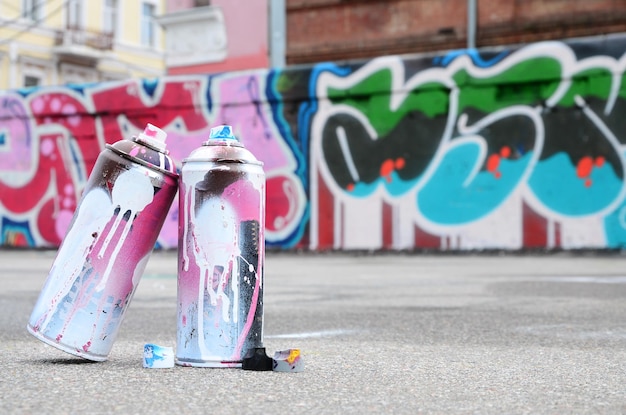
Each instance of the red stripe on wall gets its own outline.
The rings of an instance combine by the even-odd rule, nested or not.
[[[547,219],[535,212],[530,206],[523,202],[523,248],[545,248],[547,245]]]
[[[338,238],[340,242],[340,247],[345,247],[345,226],[343,226],[344,223],[345,225],[345,211],[346,211],[344,203],[340,203],[338,207],[339,211],[340,209],[339,216],[340,224],[342,224],[340,227],[339,231],[339,235],[335,235],[335,238]]]
[[[334,242],[334,199],[333,195],[318,172],[318,224],[318,245],[317,249],[332,249]]]
[[[385,249],[389,249],[393,248],[393,211],[392,206],[385,202],[383,202],[382,211],[382,247]]]
[[[441,246],[441,238],[438,236],[429,233],[425,231],[417,225],[414,225],[414,231],[415,239],[414,246],[419,249],[430,248],[439,249]]]

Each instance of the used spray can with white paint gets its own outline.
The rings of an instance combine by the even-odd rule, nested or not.
[[[220,126],[212,129],[208,140],[185,159],[181,170],[179,204],[178,313],[176,363],[183,366],[214,367],[240,367],[247,352],[263,345],[263,314],[265,198],[265,176],[262,165],[233,134],[231,126]]]
[[[165,143],[166,133],[149,123],[143,132],[129,140],[120,140],[101,152],[91,173],[67,233],[63,240],[27,326],[28,331],[42,341],[71,354],[95,361],[103,361],[107,359],[127,308],[141,277],[178,188],[178,175],[174,164],[168,154]]]

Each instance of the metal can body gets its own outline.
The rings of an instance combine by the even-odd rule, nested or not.
[[[42,341],[69,353],[94,361],[103,361],[107,359],[121,323],[156,241],[178,187],[175,167],[166,154],[134,141],[122,140],[106,149],[99,155],[67,233],[63,240],[27,326],[28,331]]]
[[[212,129],[212,138],[183,161],[179,192],[179,233],[178,308],[176,364],[187,366],[212,367],[241,367],[243,357],[249,349],[262,346],[263,328],[263,287],[264,265],[265,177],[261,164],[233,137],[223,142],[215,137]]]

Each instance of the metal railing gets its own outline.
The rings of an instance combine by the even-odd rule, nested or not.
[[[113,34],[111,33],[98,32],[75,28],[68,28],[62,31],[57,31],[55,39],[55,46],[85,46],[99,50],[111,50],[113,47]]]

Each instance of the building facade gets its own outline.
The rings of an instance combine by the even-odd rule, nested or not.
[[[0,89],[11,89],[40,86],[98,82],[136,77],[155,77],[165,74],[164,55],[164,38],[160,27],[154,19],[165,11],[165,0],[30,0],[0,2]]]
[[[165,62],[168,74],[175,75],[222,72],[264,68],[269,67],[268,26],[268,14],[270,3],[266,0],[167,0],[166,13],[157,20],[166,32],[166,51]]]
[[[474,44],[478,47],[510,45],[622,32],[626,30],[626,2],[619,0],[534,0],[517,1],[472,0],[124,0],[100,0],[16,0],[0,4],[0,89],[76,83],[97,82],[137,77],[224,72],[270,67],[270,37],[275,35],[269,23],[271,8],[285,7],[286,23],[284,37],[286,41],[285,61],[288,65],[329,61],[338,61],[465,48],[468,44],[468,16],[472,8],[475,16]]]

